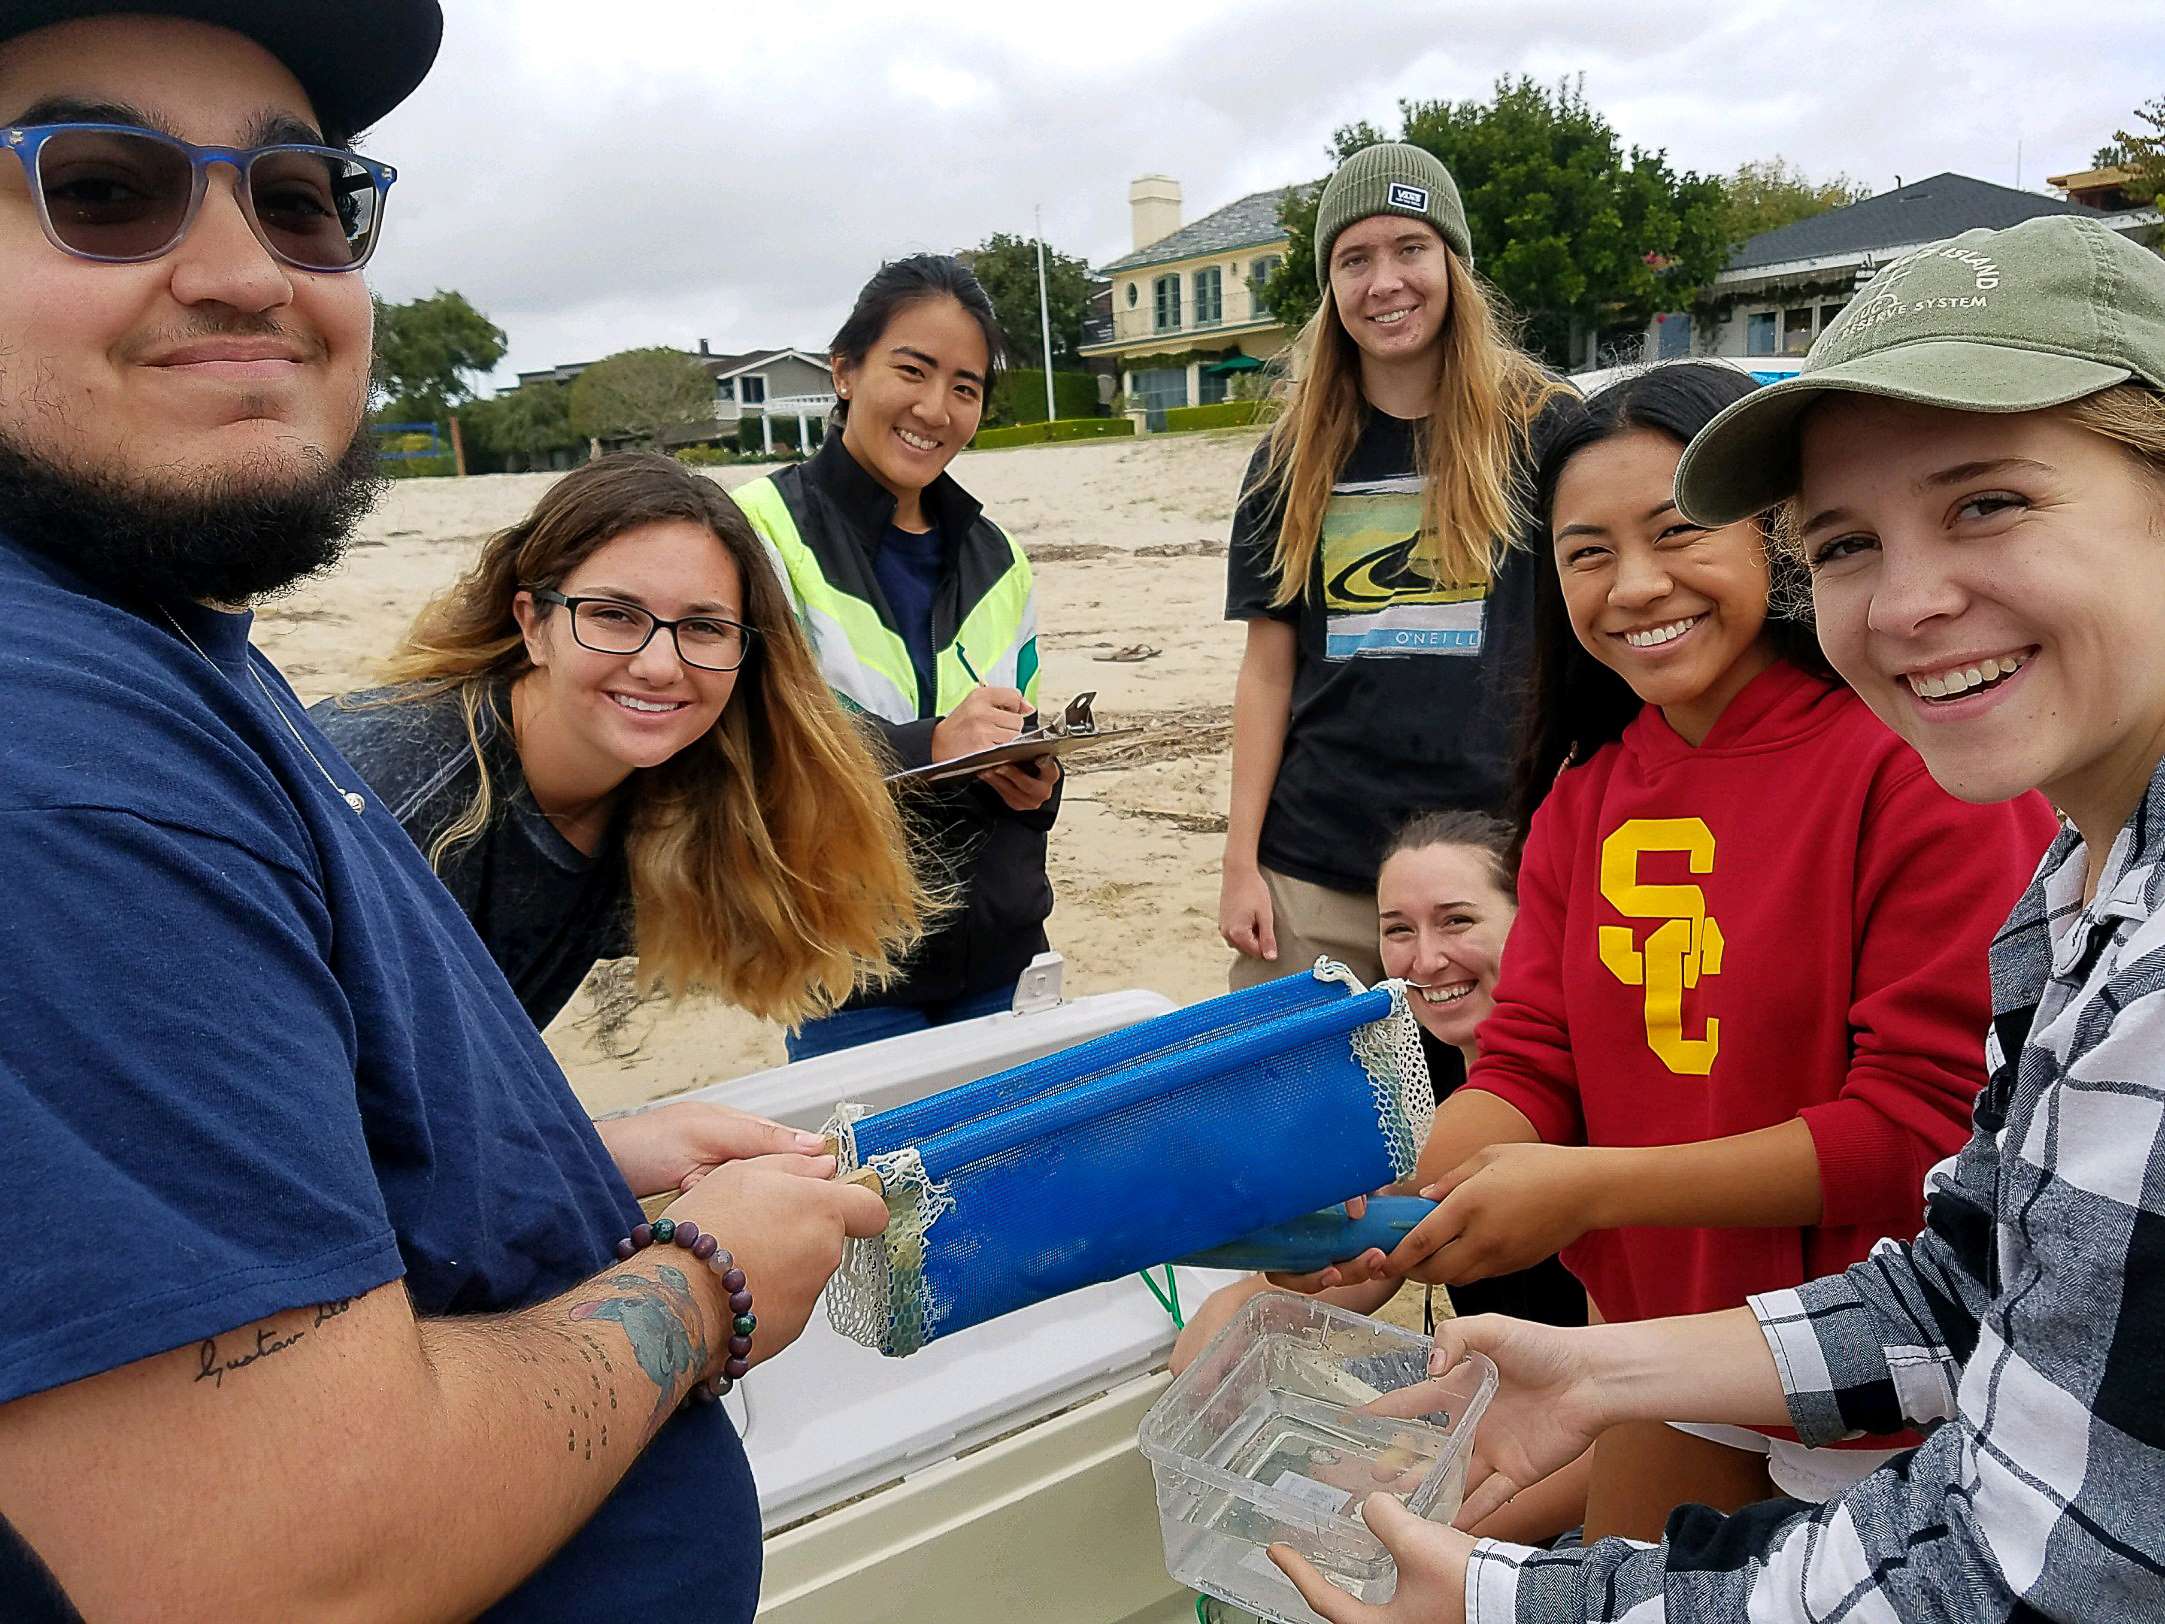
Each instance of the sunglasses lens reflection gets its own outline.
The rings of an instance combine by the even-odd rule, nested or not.
[[[365,256],[377,222],[378,196],[369,172],[357,161],[307,149],[271,149],[259,155],[250,166],[250,197],[257,221],[272,250],[301,268],[344,270]]]
[[[189,158],[177,147],[142,136],[100,131],[60,132],[49,139],[38,154],[38,180],[54,234],[72,252],[99,259],[136,259],[152,257],[168,249],[180,237],[193,187]]]

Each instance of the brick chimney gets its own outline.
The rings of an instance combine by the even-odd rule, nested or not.
[[[1160,175],[1145,175],[1130,182],[1130,202],[1134,242],[1133,248],[1139,250],[1170,235],[1181,227],[1182,194],[1179,183],[1172,178]]]

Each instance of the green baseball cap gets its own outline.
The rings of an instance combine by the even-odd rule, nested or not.
[[[1794,496],[1799,484],[1798,441],[1803,415],[1830,392],[1849,392],[1959,411],[2014,414],[2050,408],[2131,380],[2165,391],[2165,260],[2087,216],[2051,214],[2002,230],[1972,230],[1903,255],[1882,268],[1814,343],[1798,376],[1776,382],[1727,407],[1692,439],[1678,467],[1675,496],[1679,509],[1697,524],[1726,525]]]

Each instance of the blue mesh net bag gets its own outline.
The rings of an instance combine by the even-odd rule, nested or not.
[[[1220,997],[873,1116],[843,1104],[831,1125],[843,1174],[873,1169],[891,1211],[884,1235],[851,1243],[827,1294],[830,1317],[840,1332],[892,1356],[910,1353],[934,1339],[1056,1295],[1205,1250],[1410,1175],[1434,1108],[1417,1030],[1398,982],[1368,990],[1344,967],[1320,960],[1314,970]]]

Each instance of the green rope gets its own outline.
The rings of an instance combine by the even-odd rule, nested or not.
[[[1185,1329],[1185,1323],[1179,1298],[1178,1286],[1173,1264],[1164,1265],[1166,1284],[1162,1290],[1148,1269],[1142,1271],[1141,1277],[1161,1306],[1168,1313],[1177,1329]]]
[[[1195,1613],[1197,1624],[1212,1624],[1206,1609],[1205,1599],[1202,1594],[1197,1594],[1195,1598]]]

